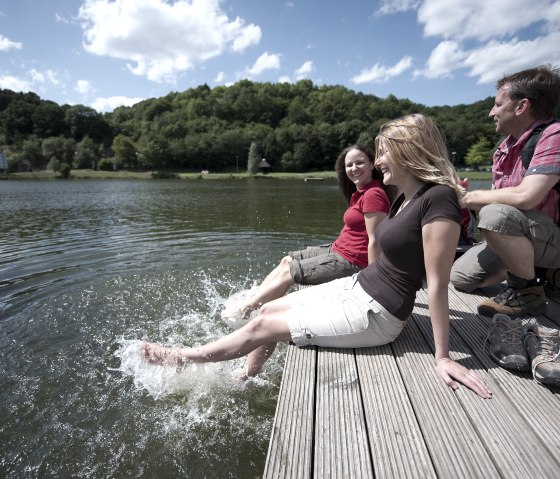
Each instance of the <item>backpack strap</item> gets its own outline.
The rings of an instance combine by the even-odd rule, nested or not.
[[[552,124],[556,122],[556,119],[555,119],[548,123],[542,124],[534,128],[528,140],[525,144],[521,153],[522,163],[526,171],[527,170],[532,158],[537,144],[545,129]]]
[[[558,120],[554,119],[547,123],[538,126],[534,128],[528,140],[525,144],[521,153],[521,157],[523,166],[527,171],[532,158],[537,144],[545,129],[549,126]],[[553,188],[556,192],[560,194],[560,179],[554,186]],[[560,204],[560,197],[559,202]]]

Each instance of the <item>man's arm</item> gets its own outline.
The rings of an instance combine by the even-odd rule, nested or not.
[[[534,208],[541,203],[550,190],[560,180],[560,175],[550,174],[548,175],[538,174],[525,176],[522,181],[518,186],[487,190],[477,190],[466,193],[463,199],[463,206],[475,210],[479,210],[484,206],[491,204],[504,204],[512,206],[522,210],[529,210]]]

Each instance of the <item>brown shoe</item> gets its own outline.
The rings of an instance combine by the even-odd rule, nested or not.
[[[560,332],[556,329],[547,328],[536,323],[528,323],[523,327],[524,343],[531,361],[532,370],[534,379],[543,384],[555,386],[560,386]]]
[[[520,289],[516,289],[508,285],[504,290],[495,297],[487,299],[478,306],[478,313],[485,316],[491,317],[496,314],[504,314],[514,318],[527,314],[537,314],[544,311],[546,306],[544,287],[541,285],[532,286]]]
[[[486,340],[485,347],[488,346],[489,356],[499,365],[503,368],[520,371],[530,371],[530,364],[523,341],[522,328],[523,324],[521,319],[513,320],[510,317],[503,314],[495,314],[492,320],[492,325],[488,333]]]
[[[548,297],[555,298],[560,297],[560,268],[550,268],[546,270],[544,277],[545,281],[544,287],[545,289],[545,293]]]

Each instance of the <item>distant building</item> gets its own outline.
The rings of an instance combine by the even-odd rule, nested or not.
[[[264,174],[265,174],[271,171],[271,165],[263,158],[260,163],[259,166],[259,171]]]

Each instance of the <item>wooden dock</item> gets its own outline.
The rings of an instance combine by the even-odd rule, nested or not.
[[[450,346],[452,358],[483,375],[493,393],[492,400],[483,400],[461,385],[456,392],[447,387],[434,369],[433,342],[425,291],[419,291],[413,313],[400,337],[391,345],[362,349],[306,348],[288,347],[283,376],[264,474],[267,479],[290,478],[399,478],[560,478],[560,388],[545,387],[533,380],[530,373],[516,373],[498,367],[489,357],[484,346],[491,319],[476,314],[476,307],[484,296],[463,294],[449,288],[451,319]],[[544,326],[560,328],[560,301],[548,300],[546,313],[535,318]]]

